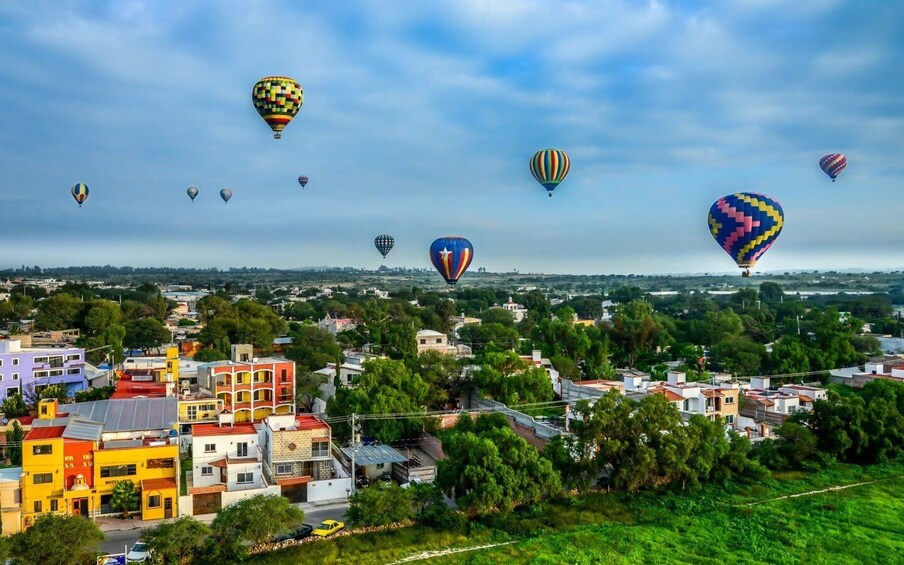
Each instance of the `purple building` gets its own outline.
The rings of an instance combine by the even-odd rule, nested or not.
[[[85,354],[83,348],[22,348],[20,340],[1,340],[0,345],[0,400],[14,394],[21,394],[32,389],[36,392],[51,384],[66,384],[70,396],[87,388],[87,381],[85,371]]]

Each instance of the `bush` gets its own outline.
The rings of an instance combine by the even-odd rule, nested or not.
[[[350,499],[350,505],[347,516],[350,522],[358,525],[369,526],[380,526],[411,519],[413,514],[412,503],[413,497],[411,491],[389,482],[378,482],[356,492]]]

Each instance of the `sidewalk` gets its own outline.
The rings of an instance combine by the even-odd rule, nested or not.
[[[105,532],[135,530],[140,529],[144,529],[156,526],[162,523],[176,521],[178,517],[174,518],[145,521],[139,518],[125,519],[120,519],[116,517],[107,516],[95,518],[95,522],[100,529]],[[209,525],[216,516],[216,514],[208,514],[193,517],[198,520]]]

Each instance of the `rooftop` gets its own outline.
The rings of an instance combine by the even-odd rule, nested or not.
[[[103,432],[134,431],[164,429],[170,429],[178,420],[178,402],[176,398],[168,397],[164,398],[144,398],[114,399],[71,404],[64,406],[70,415],[77,415],[95,422],[103,423]]]
[[[297,415],[295,419],[295,427],[299,430],[316,429],[321,428],[330,429],[329,425],[313,415],[307,415],[303,414],[301,415]]]
[[[377,464],[386,464],[406,461],[407,459],[403,454],[390,446],[386,445],[368,445],[355,448],[342,448],[342,452],[351,459],[353,450],[355,454],[355,462],[356,466],[363,466]]]
[[[61,437],[67,426],[59,426],[54,426],[34,427],[25,435],[25,440],[36,440],[57,438]]]
[[[218,436],[239,435],[256,435],[257,431],[252,423],[237,423],[230,426],[223,426],[216,424],[195,424],[192,428],[192,435],[198,437]]]

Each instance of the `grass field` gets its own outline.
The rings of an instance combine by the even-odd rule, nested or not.
[[[440,532],[418,527],[309,543],[253,559],[253,563],[387,563],[426,551],[512,541],[509,545],[438,557],[418,563],[464,564],[547,563],[899,563],[904,549],[904,464],[868,467],[844,466],[814,474],[784,473],[755,486],[709,487],[689,493],[646,493],[638,495],[593,494],[531,507],[507,516],[495,516],[470,524],[468,532]],[[776,497],[874,480],[879,482],[831,492],[780,500]]]

